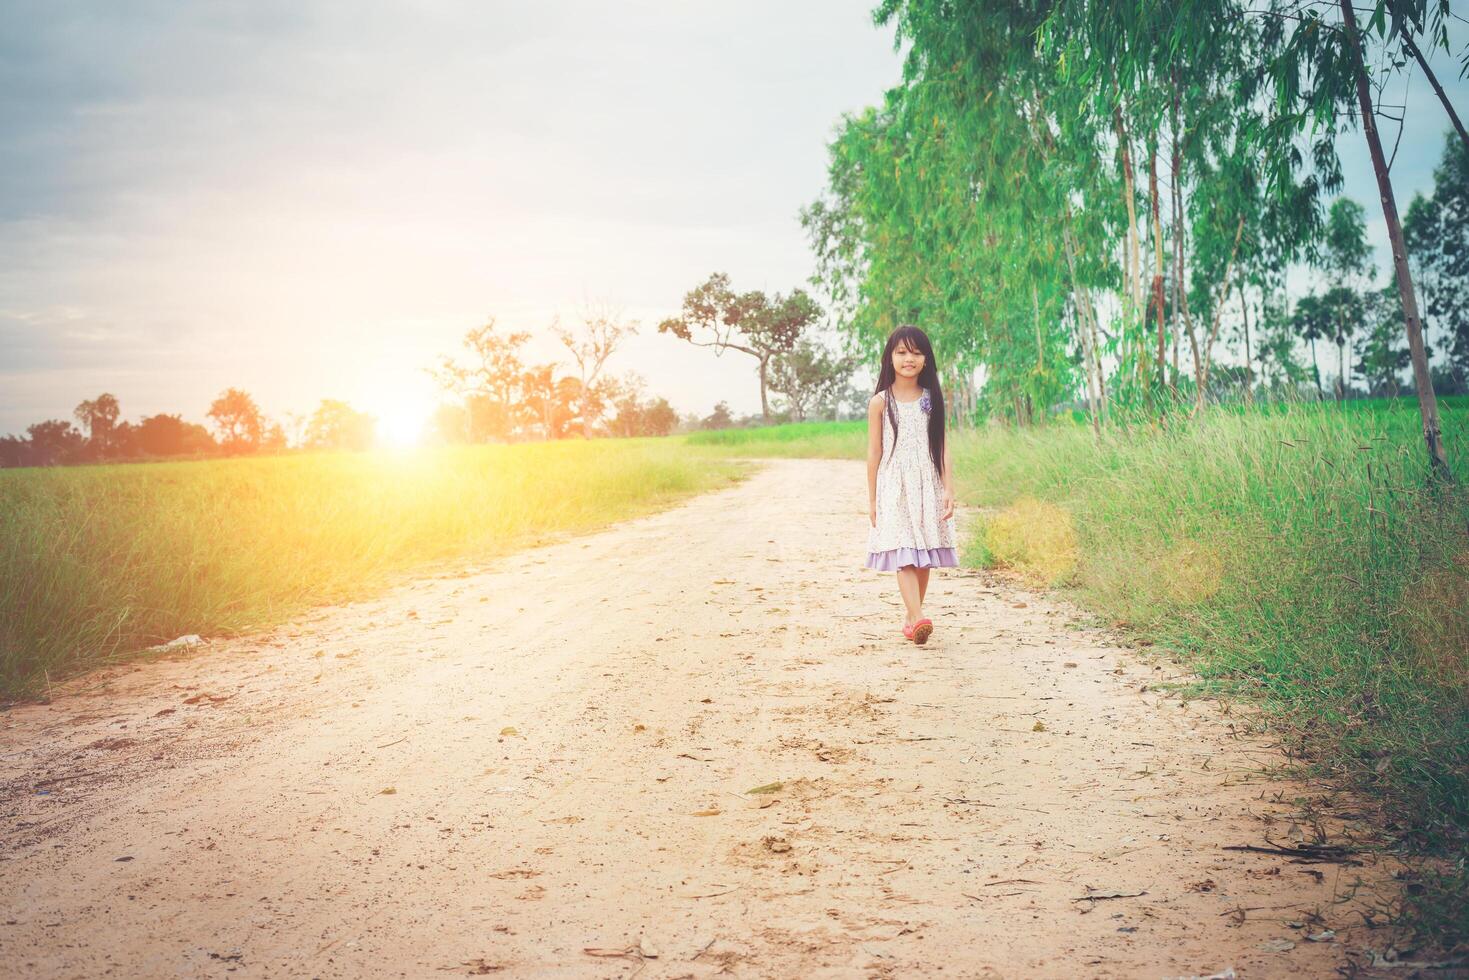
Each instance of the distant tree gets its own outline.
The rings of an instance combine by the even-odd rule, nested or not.
[[[666,436],[672,433],[679,423],[678,413],[664,397],[660,396],[644,407],[644,434],[652,436]]]
[[[526,369],[522,374],[519,383],[522,400],[515,406],[519,424],[527,431],[539,431],[541,439],[550,440],[556,438],[557,422],[555,364],[547,363]]]
[[[610,379],[610,403],[613,413],[607,424],[609,434],[621,437],[648,436],[667,436],[681,424],[678,414],[664,397],[648,398],[645,394],[645,383],[639,375],[632,373],[624,378]]]
[[[1321,299],[1329,314],[1331,326],[1328,334],[1339,348],[1338,399],[1344,398],[1350,381],[1345,359],[1347,346],[1362,319],[1362,284],[1372,271],[1371,250],[1366,238],[1365,209],[1351,198],[1339,197],[1330,206],[1325,232],[1322,267],[1328,274],[1333,285]]]
[[[1249,375],[1248,369],[1244,365],[1222,364],[1214,364],[1208,373],[1208,394],[1217,400],[1222,400],[1235,395],[1247,386]]]
[[[568,376],[557,378],[555,372],[556,364],[548,363],[529,369],[521,376],[520,385],[522,399],[517,407],[520,419],[527,430],[538,429],[545,440],[565,438],[576,416],[583,392],[579,380]]]
[[[1423,306],[1421,328],[1426,348],[1432,346],[1432,331],[1436,325],[1435,299],[1439,290],[1438,259],[1443,233],[1440,225],[1438,208],[1430,197],[1425,197],[1421,192],[1414,194],[1403,219],[1403,233],[1410,266]]]
[[[466,443],[470,441],[470,426],[469,411],[464,405],[453,403],[441,403],[435,410],[430,419],[430,441],[450,445]]]
[[[35,465],[32,461],[33,455],[33,448],[28,439],[8,435],[0,438],[0,468],[8,468]]]
[[[1297,336],[1306,341],[1311,352],[1312,374],[1319,397],[1324,398],[1324,391],[1321,381],[1315,341],[1332,336],[1330,315],[1318,295],[1313,292],[1301,297],[1291,318],[1291,324]]]
[[[32,465],[48,466],[73,461],[80,455],[85,445],[85,437],[67,420],[48,420],[28,426],[27,430],[32,454]]]
[[[845,387],[856,366],[854,358],[835,355],[808,340],[802,340],[793,350],[778,355],[773,359],[768,386],[772,391],[785,396],[790,413],[797,420],[805,420],[811,412],[824,403],[828,402]]]
[[[1368,395],[1375,397],[1397,397],[1401,391],[1399,377],[1402,371],[1410,366],[1410,354],[1401,334],[1395,287],[1391,286],[1370,294],[1366,309],[1367,332],[1357,340],[1358,369],[1366,384]]]
[[[338,400],[324,399],[315,411],[307,425],[306,442],[308,447],[316,449],[336,449],[363,450],[369,448],[373,443],[375,420],[373,416],[353,409],[348,403]]]
[[[306,427],[309,421],[309,414],[294,412],[286,412],[284,418],[283,425],[289,445],[300,447],[304,444]]]
[[[1345,398],[1349,390],[1351,373],[1347,359],[1348,344],[1358,328],[1365,322],[1366,316],[1362,293],[1348,286],[1333,286],[1320,299],[1323,321],[1330,337],[1339,348],[1339,368],[1336,386],[1336,393],[1338,400]]]
[[[218,450],[218,445],[204,426],[184,421],[179,414],[157,414],[142,419],[136,429],[135,441],[139,452],[149,456],[208,455]]]
[[[720,401],[715,406],[711,414],[702,420],[699,428],[709,430],[717,430],[729,428],[735,423],[728,402]]]
[[[491,395],[482,393],[469,393],[464,399],[465,416],[467,428],[467,441],[478,443],[488,441],[504,441],[514,437],[519,427],[517,405],[501,401]]]
[[[277,453],[285,451],[288,447],[288,439],[285,429],[281,423],[273,420],[266,423],[265,430],[260,447],[263,452]]]
[[[854,382],[849,378],[845,384],[833,388],[817,405],[817,414],[821,417],[836,420],[856,420],[864,417],[865,406],[871,394],[870,389]],[[949,401],[946,395],[946,408]]]
[[[1296,390],[1314,377],[1296,358],[1297,335],[1290,321],[1282,319],[1274,319],[1266,322],[1259,337],[1257,355],[1260,368],[1260,380],[1266,388],[1281,391]],[[1314,372],[1317,390],[1320,396],[1319,372]]]
[[[264,420],[259,408],[249,394],[239,389],[229,388],[212,403],[207,415],[215,424],[220,434],[220,443],[224,451],[231,454],[252,453],[258,450],[263,436]]]
[[[794,350],[804,330],[821,318],[821,310],[805,291],[797,288],[786,297],[776,293],[772,298],[759,291],[737,293],[731,288],[729,275],[717,273],[685,295],[681,315],[664,320],[658,327],[660,333],[667,332],[696,346],[713,347],[718,355],[726,350],[739,351],[755,358],[758,364],[762,417],[769,422],[768,377],[771,362],[778,355]]]
[[[1404,221],[1403,232],[1416,280],[1421,286],[1424,302],[1424,336],[1432,330],[1446,363],[1446,387],[1457,392],[1469,388],[1469,153],[1452,132],[1445,137],[1445,150],[1434,172],[1435,189],[1431,197],[1415,196]]]
[[[113,435],[120,412],[118,400],[113,394],[103,393],[95,399],[86,400],[75,406],[74,415],[87,435],[89,455],[99,460],[113,454]]]
[[[528,332],[498,333],[495,317],[490,317],[485,324],[466,333],[462,342],[469,352],[468,363],[462,364],[449,355],[442,356],[439,367],[430,369],[430,373],[443,390],[464,399],[470,422],[471,441],[507,440],[513,437],[521,385],[526,373],[519,351],[531,336]]]
[[[109,435],[107,457],[121,460],[136,458],[141,452],[138,442],[138,427],[125,420],[116,424]]]
[[[605,389],[599,389],[598,382],[607,360],[627,336],[637,332],[637,321],[626,319],[621,312],[604,306],[590,306],[581,313],[581,329],[575,334],[555,324],[551,330],[568,349],[578,369],[579,381],[579,415],[583,437],[590,438],[596,421],[604,407],[602,395]]]

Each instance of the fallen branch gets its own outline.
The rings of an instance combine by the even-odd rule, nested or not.
[[[1269,854],[1290,857],[1294,859],[1291,863],[1334,863],[1360,867],[1364,863],[1346,856],[1355,852],[1337,845],[1313,845],[1303,844],[1291,849],[1273,845],[1266,847],[1251,845],[1237,845],[1225,846],[1223,850],[1232,851]]]
[[[1095,901],[1124,898],[1139,897],[1147,894],[1146,890],[1135,892],[1114,891],[1098,892],[1072,899],[1073,902],[1086,901]]]

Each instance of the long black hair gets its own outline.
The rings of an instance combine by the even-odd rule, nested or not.
[[[895,443],[898,425],[898,416],[891,390],[896,378],[896,371],[893,365],[893,353],[900,342],[923,355],[924,365],[917,378],[918,384],[927,391],[931,403],[928,415],[928,437],[930,456],[938,472],[942,475],[944,470],[945,422],[944,402],[931,342],[925,333],[915,325],[904,324],[897,327],[887,339],[879,368],[875,394],[883,394],[885,399],[885,412],[894,432]]]

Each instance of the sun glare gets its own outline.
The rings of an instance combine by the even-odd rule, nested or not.
[[[370,406],[367,410],[376,417],[376,443],[383,448],[402,449],[416,447],[422,443],[425,426],[429,416],[429,409],[407,399],[400,399]]]

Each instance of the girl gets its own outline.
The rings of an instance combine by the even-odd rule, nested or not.
[[[952,470],[945,435],[943,399],[930,340],[917,326],[901,325],[887,339],[874,396],[869,402],[868,485],[870,520],[867,567],[895,572],[905,608],[903,635],[921,645],[931,636],[933,624],[921,615],[931,567],[957,567]]]

